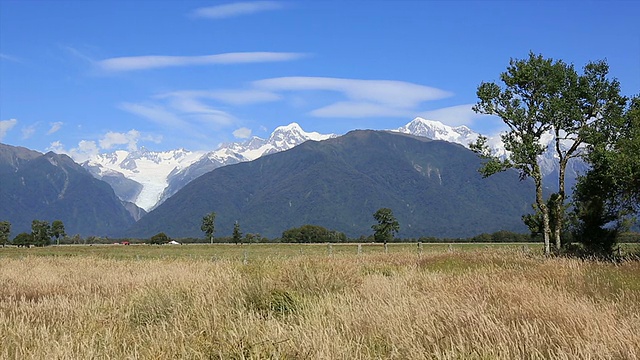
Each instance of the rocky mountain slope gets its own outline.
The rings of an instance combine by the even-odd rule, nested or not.
[[[12,237],[21,232],[31,232],[31,222],[36,219],[49,221],[62,220],[68,234],[95,235],[111,235],[131,225],[135,220],[108,184],[95,178],[66,155],[59,155],[51,152],[44,154],[22,148],[0,144],[0,208],[0,219],[9,221],[12,225]]]

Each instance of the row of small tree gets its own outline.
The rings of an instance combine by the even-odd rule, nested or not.
[[[55,220],[50,225],[48,221],[37,220],[32,220],[31,233],[24,232],[19,234],[13,239],[12,244],[19,246],[45,246],[50,245],[52,239],[55,239],[56,243],[59,244],[60,238],[64,238],[66,236],[65,229],[63,222],[59,220]],[[8,243],[11,230],[11,223],[8,221],[0,221],[0,241],[3,247]]]
[[[315,225],[303,225],[303,226],[286,230],[283,232],[282,239],[285,242],[297,242],[301,243],[324,242],[342,242],[346,241],[346,236],[344,233],[327,229],[323,227]],[[394,234],[399,232],[400,226],[391,209],[387,208],[380,208],[372,215],[377,222],[377,224],[372,225],[375,241],[386,243],[393,240]],[[216,212],[211,212],[203,217],[201,223],[201,229],[205,234],[206,238],[213,244],[215,229],[215,224]],[[242,234],[239,223],[235,221],[232,238],[234,243],[243,243]]]

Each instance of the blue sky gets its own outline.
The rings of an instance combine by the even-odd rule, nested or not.
[[[244,2],[197,1],[28,1],[0,0],[0,142],[40,150],[103,152],[143,146],[156,151],[182,147],[192,150],[213,150],[222,142],[241,141],[251,135],[266,136],[277,126],[297,121],[305,130],[341,134],[356,128],[387,129],[400,127],[419,115],[451,125],[466,125],[477,131],[489,134],[499,131],[501,122],[495,118],[475,115],[469,108],[476,102],[475,90],[482,81],[497,81],[511,58],[525,58],[529,51],[573,64],[579,69],[590,60],[607,59],[611,75],[621,81],[623,95],[640,93],[640,1],[340,1],[266,1]]]

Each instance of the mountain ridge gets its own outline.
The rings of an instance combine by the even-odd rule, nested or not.
[[[235,221],[239,221],[244,233],[259,233],[268,237],[279,237],[284,230],[306,224],[314,224],[341,231],[352,237],[370,234],[373,212],[381,207],[391,207],[401,224],[400,237],[434,236],[461,237],[500,230],[526,231],[519,216],[530,211],[532,181],[520,182],[516,171],[508,171],[484,180],[476,170],[481,161],[475,154],[458,144],[390,131],[357,130],[342,136],[318,142],[309,141],[288,150],[263,156],[255,160],[218,168],[194,180],[135,224],[124,235],[143,238],[162,231],[173,237],[202,237],[199,222],[206,212],[216,211],[217,235],[230,235]]]
[[[12,233],[30,232],[31,222],[36,219],[49,221],[62,220],[68,234],[95,235],[111,235],[120,229],[130,226],[135,220],[108,184],[95,178],[67,155],[50,152],[43,154],[32,151],[24,158],[24,149],[3,145],[0,149],[0,168],[9,168],[7,159],[23,157],[23,161],[11,171],[0,172],[0,219],[9,221],[12,225]]]
[[[253,137],[243,142],[235,142],[223,144],[213,151],[190,151],[183,149],[178,149],[161,152],[148,151],[144,148],[133,152],[122,150],[96,156],[82,164],[95,176],[109,183],[121,200],[135,203],[146,210],[151,210],[163,202],[192,180],[219,167],[257,159],[261,156],[289,149],[308,140],[322,140],[338,136],[334,134],[322,134],[315,132],[305,132],[296,122],[277,127],[268,138]],[[392,131],[457,143],[467,147],[480,135],[466,126],[451,127],[438,121],[417,117],[408,123]],[[553,136],[547,133],[541,143],[547,149],[541,157],[541,169],[543,173],[545,185],[553,190],[557,187],[558,164],[554,157]],[[586,165],[579,160],[572,159],[567,170],[567,189],[571,189],[579,173],[586,171]],[[504,158],[507,154],[499,135],[490,137],[488,142],[494,155]]]

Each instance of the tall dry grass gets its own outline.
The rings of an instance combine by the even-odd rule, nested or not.
[[[506,250],[416,254],[406,253],[327,256],[303,255],[287,258],[253,259],[247,263],[226,260],[212,261],[187,259],[117,260],[94,257],[33,257],[0,259],[0,357],[10,359],[258,359],[263,358],[312,359],[578,359],[636,359],[640,357],[640,263],[613,264],[564,259],[546,259]]]

